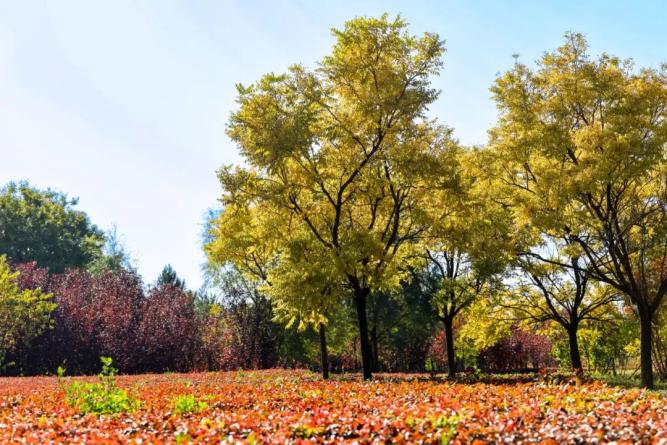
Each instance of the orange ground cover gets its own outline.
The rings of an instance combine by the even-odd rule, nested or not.
[[[56,377],[0,378],[0,443],[47,443],[426,443],[544,443],[667,443],[667,400],[656,393],[615,388],[596,383],[584,385],[531,383],[501,384],[466,384],[441,382],[407,376],[380,376],[376,381],[365,383],[351,377],[322,383],[315,374],[302,371],[241,372],[123,376],[118,378],[118,385],[135,390],[142,406],[134,412],[115,415],[82,415],[66,404],[60,381]],[[175,414],[172,405],[174,396],[192,394],[208,404],[199,414]]]

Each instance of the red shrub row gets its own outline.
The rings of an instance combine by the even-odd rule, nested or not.
[[[208,313],[196,314],[193,294],[172,285],[159,285],[144,291],[141,281],[135,273],[125,271],[94,274],[81,270],[69,270],[62,274],[50,275],[32,263],[16,265],[16,269],[20,272],[19,285],[25,288],[40,288],[53,294],[57,307],[53,314],[53,327],[30,345],[22,347],[11,358],[17,364],[6,371],[13,373],[36,374],[53,372],[62,364],[70,373],[93,373],[99,370],[99,356],[110,356],[120,371],[130,373],[141,372],[186,371],[204,367],[208,369],[219,366],[233,354],[244,356],[242,352],[221,348],[218,332],[210,330],[209,325],[212,321],[222,331],[228,323],[220,314],[213,321]],[[209,361],[209,355],[216,358]],[[211,347],[215,352],[206,350]]]
[[[145,289],[139,277],[131,271],[92,273],[82,270],[69,270],[61,274],[49,274],[31,262],[14,267],[20,272],[18,284],[24,288],[38,288],[53,293],[57,308],[52,315],[53,328],[28,345],[21,347],[10,358],[16,366],[6,368],[7,373],[28,375],[54,373],[59,366],[64,366],[69,373],[86,374],[99,372],[99,356],[112,356],[115,366],[125,373],[206,370],[262,369],[280,366],[313,365],[313,358],[307,356],[306,337],[302,335],[296,338],[274,321],[271,303],[255,291],[232,281],[224,289],[225,305],[206,303],[178,286],[163,284]],[[479,354],[478,365],[484,370],[498,372],[554,365],[550,354],[551,344],[547,338],[517,329],[511,335]],[[374,344],[377,354],[387,370],[424,371],[428,358],[430,369],[444,370],[446,366],[444,334],[440,328],[434,335],[424,334],[429,341],[418,342],[412,337],[405,338],[400,349]],[[341,354],[330,356],[332,370],[353,371],[359,369],[357,345],[352,338],[349,348],[343,348]],[[458,363],[459,371],[464,369],[463,363]]]

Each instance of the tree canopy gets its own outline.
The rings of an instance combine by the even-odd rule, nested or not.
[[[223,214],[256,212],[274,220],[269,225],[281,239],[268,252],[272,261],[279,261],[287,255],[304,276],[323,272],[312,268],[327,264],[325,282],[332,286],[344,285],[357,304],[365,376],[370,378],[370,352],[368,348],[365,313],[366,300],[372,292],[397,287],[412,256],[412,242],[426,229],[422,212],[428,193],[425,183],[426,178],[446,176],[448,153],[452,145],[449,131],[426,117],[427,106],[438,97],[438,92],[429,85],[429,77],[438,73],[444,48],[443,43],[436,34],[427,33],[420,37],[408,34],[405,21],[399,17],[391,21],[386,15],[379,18],[357,18],[347,22],[342,30],[333,30],[336,42],[330,55],[325,57],[313,71],[297,64],[284,74],[268,74],[250,87],[238,86],[239,109],[230,118],[228,133],[249,165],[248,169],[223,168],[219,174],[223,189]],[[225,250],[213,242],[208,247],[211,258],[234,260],[234,255],[218,255]],[[233,238],[252,239],[244,226]]]
[[[78,201],[53,190],[40,190],[31,186],[27,182],[11,183],[0,189],[0,255],[6,255],[9,261],[16,263],[36,261],[38,265],[56,273],[61,272],[70,267],[83,267],[102,255],[102,249],[105,239],[103,232],[92,224],[85,213],[74,208]]]
[[[662,303],[667,291],[667,67],[635,69],[632,62],[604,54],[595,60],[589,56],[585,39],[581,34],[568,33],[561,47],[544,55],[536,70],[520,63],[498,78],[492,89],[500,114],[497,126],[491,130],[491,145],[496,154],[497,178],[506,192],[504,197],[514,208],[518,224],[528,226],[542,234],[568,240],[567,249],[581,259],[593,279],[612,286],[629,298],[639,314],[642,327],[642,381],[645,386],[653,385],[651,354],[651,326],[653,315]],[[578,269],[585,266],[565,264]]]

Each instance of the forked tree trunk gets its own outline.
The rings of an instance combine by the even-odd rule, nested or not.
[[[325,326],[322,322],[319,325],[320,348],[321,352],[321,356],[322,378],[326,380],[329,378],[329,372],[328,355],[326,339],[326,333]]]

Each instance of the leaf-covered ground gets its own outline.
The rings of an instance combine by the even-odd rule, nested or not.
[[[168,374],[118,377],[118,384],[140,398],[141,406],[135,412],[112,415],[83,415],[66,404],[63,386],[72,382],[51,377],[0,379],[0,443],[339,443],[538,443],[549,444],[572,443],[667,443],[667,401],[657,393],[609,387],[602,384],[486,383],[461,384],[421,379],[411,376],[381,376],[370,384],[351,378],[322,382],[314,374],[298,371],[264,371],[193,374]],[[197,403],[191,414],[174,408],[176,396],[193,396]]]

